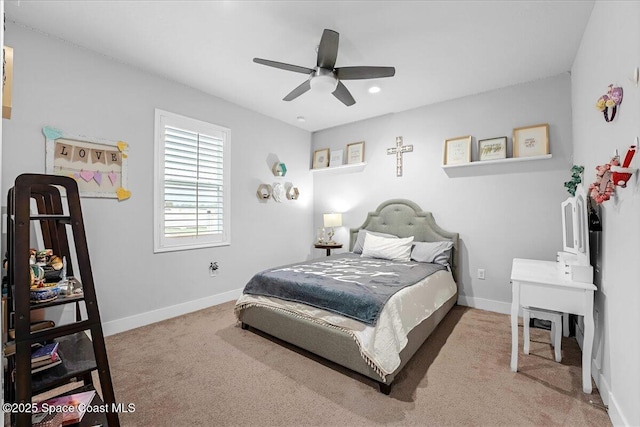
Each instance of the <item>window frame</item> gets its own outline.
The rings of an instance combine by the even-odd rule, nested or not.
[[[231,244],[231,235],[230,169],[231,162],[230,151],[231,129],[155,108],[154,137],[154,237],[154,253],[227,246]],[[223,137],[223,212],[222,216],[223,220],[222,235],[187,237],[172,241],[164,236],[164,193],[165,189],[164,180],[165,144],[164,135],[166,125],[183,129],[188,131],[213,137]]]

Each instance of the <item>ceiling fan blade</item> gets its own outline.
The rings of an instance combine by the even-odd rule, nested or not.
[[[344,80],[371,79],[376,78],[391,77],[395,75],[395,67],[362,66],[355,66],[353,67],[344,67],[335,69],[336,75],[339,79]]]
[[[310,80],[307,80],[297,87],[286,96],[282,99],[285,101],[290,101],[296,98],[306,92],[310,90],[311,88]]]
[[[341,83],[343,82],[339,82],[336,88],[332,94],[347,106],[351,106],[356,102],[346,87]]]
[[[285,70],[290,71],[296,72],[304,74],[310,74],[315,71],[312,69],[295,65],[289,64],[258,58],[254,58],[253,62],[263,65]]]
[[[339,39],[339,34],[333,30],[325,29],[322,36],[318,49],[317,62],[317,67],[333,70],[337,58]]]

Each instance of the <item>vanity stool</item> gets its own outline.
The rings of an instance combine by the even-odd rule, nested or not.
[[[522,307],[523,315],[523,321],[524,331],[523,335],[524,343],[524,353],[529,354],[530,335],[529,328],[530,318],[535,318],[552,322],[550,335],[551,343],[555,351],[555,361],[560,363],[562,358],[561,353],[562,327],[563,321],[563,313],[549,310],[531,307]]]

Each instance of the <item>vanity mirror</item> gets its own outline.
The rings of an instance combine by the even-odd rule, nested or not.
[[[591,282],[593,278],[593,272],[590,263],[589,240],[587,215],[588,211],[587,202],[587,195],[586,191],[582,185],[578,185],[575,192],[575,196],[570,197],[561,203],[562,213],[563,237],[563,251],[558,252],[558,260],[563,266],[566,275],[572,280]]]

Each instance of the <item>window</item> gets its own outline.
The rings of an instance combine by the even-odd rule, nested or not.
[[[155,173],[154,252],[182,250],[225,245],[230,245],[230,196],[229,177],[230,161],[229,157],[230,129],[156,109],[155,118]]]

